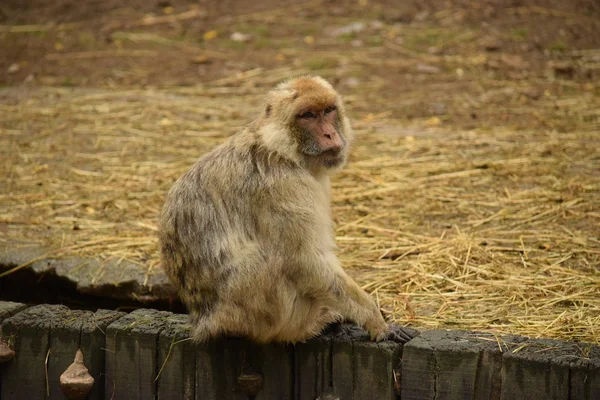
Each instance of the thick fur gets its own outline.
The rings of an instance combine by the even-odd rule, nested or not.
[[[335,167],[340,168],[345,162],[352,132],[340,97],[330,84],[318,77],[303,77],[282,83],[268,93],[264,111],[258,119],[222,145],[200,158],[193,168],[178,180],[168,194],[160,223],[160,240],[163,265],[191,315],[194,339],[201,341],[223,334],[244,336],[259,342],[302,342],[318,334],[329,323],[342,320],[351,320],[365,327],[373,338],[383,339],[388,328],[374,302],[342,269],[334,252],[336,248],[330,215],[330,192],[329,175],[335,168],[301,152],[298,138],[292,134],[295,115],[302,107],[335,104],[338,111],[340,132],[346,144]]]

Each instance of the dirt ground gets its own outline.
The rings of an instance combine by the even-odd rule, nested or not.
[[[0,172],[9,178],[0,182],[0,240],[6,244],[19,239],[35,240],[52,249],[71,249],[63,253],[130,260],[157,274],[155,223],[166,189],[194,160],[256,116],[263,93],[276,82],[297,74],[314,73],[328,78],[344,96],[358,136],[350,166],[334,180],[334,208],[341,259],[352,275],[376,296],[389,319],[422,327],[446,327],[510,332],[600,343],[600,227],[600,3],[594,0],[418,1],[222,1],[155,1],[73,0],[5,1],[0,4]]]
[[[599,79],[597,46],[600,41],[600,5],[594,0],[566,2],[557,0],[515,1],[415,1],[395,2],[359,1],[259,2],[225,1],[216,5],[209,1],[135,1],[124,7],[117,1],[4,1],[0,8],[0,38],[3,50],[0,56],[0,85],[45,85],[67,87],[155,87],[184,86],[210,82],[257,68],[270,69],[286,66],[302,67],[327,76],[344,92],[365,96],[370,108],[356,111],[377,113],[379,109],[391,109],[394,117],[405,119],[438,117],[446,124],[468,128],[507,125],[522,128],[572,128],[572,122],[544,104],[549,95],[557,97],[575,91],[597,95],[597,87],[592,83]],[[524,108],[536,108],[535,112],[518,112]]]

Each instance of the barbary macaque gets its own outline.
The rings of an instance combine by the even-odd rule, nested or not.
[[[201,341],[221,335],[243,336],[258,342],[302,342],[320,333],[328,324],[348,320],[365,328],[373,340],[393,340],[405,342],[412,338],[412,330],[387,325],[373,299],[346,274],[337,258],[330,209],[330,174],[345,164],[353,134],[341,98],[329,83],[320,77],[306,76],[283,82],[268,92],[266,104],[258,118],[224,143],[200,158],[194,166],[176,182],[168,194],[160,222],[160,243],[163,265],[190,314],[194,340]]]

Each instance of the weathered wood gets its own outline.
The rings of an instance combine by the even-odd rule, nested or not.
[[[437,373],[436,382],[436,394],[438,399],[461,399],[474,397],[477,372],[479,361],[479,349],[472,344],[458,336],[454,341],[449,343],[447,339],[438,345],[435,352]]]
[[[8,321],[7,331],[12,331],[13,342],[17,341],[20,336],[23,341],[18,347],[20,360],[16,364],[14,373],[21,377],[20,372],[27,371],[25,379],[41,366],[45,372],[37,377],[37,381],[44,383],[42,388],[46,398],[53,399],[64,399],[59,380],[60,376],[72,362],[78,348],[82,348],[85,358],[85,364],[89,369],[92,376],[96,379],[96,383],[88,398],[93,399],[103,398],[103,390],[98,390],[98,384],[104,372],[104,334],[99,330],[107,325],[105,315],[123,315],[110,311],[100,311],[95,314],[88,311],[69,310],[62,306],[36,306],[31,312],[21,315],[19,320]],[[24,344],[33,339],[41,340],[48,351],[43,352],[43,361],[39,355],[32,370],[20,370],[25,358],[31,358],[31,353],[26,350],[22,352]],[[95,364],[89,353],[101,353],[100,361]],[[92,332],[103,335],[101,341],[93,340],[89,337]],[[38,321],[39,326],[32,332],[30,318]],[[10,308],[14,310],[22,309],[26,306],[13,303]],[[88,335],[82,334],[82,327],[88,325]],[[4,391],[12,390],[9,385],[5,385]],[[34,384],[31,390],[36,390],[40,385]],[[100,320],[94,319],[94,315],[100,315]],[[47,383],[45,376],[46,370],[48,378]],[[45,316],[40,320],[36,319],[40,316]],[[85,341],[91,342],[86,346]],[[36,379],[32,375],[30,379]]]
[[[553,340],[537,339],[529,339],[516,349],[504,352],[502,375],[503,384],[502,391],[502,399],[506,400],[518,398],[525,398],[533,400],[542,399],[569,399],[570,386],[570,364],[569,357],[573,361],[578,358],[582,358],[582,354],[577,346]]]
[[[27,308],[26,304],[14,302],[6,301],[0,301],[0,325],[3,321],[3,320]]]
[[[429,331],[414,339],[404,347],[401,388],[403,400],[418,399],[461,399],[466,398],[491,400],[524,398],[531,399],[592,399],[600,384],[600,351],[597,346],[559,342],[551,340],[533,339],[509,335],[498,339],[486,333],[451,331]]]
[[[39,305],[24,310],[4,320],[2,324],[2,335],[16,352],[16,357],[2,370],[0,389],[0,398],[17,400],[44,399],[48,397],[49,383],[46,379],[47,374],[46,361],[49,357],[50,343],[50,333],[55,322],[61,319],[63,315],[69,312],[69,308],[58,305]]]
[[[433,400],[435,397],[436,384],[435,380],[436,376],[436,361],[434,351],[432,346],[426,335],[429,332],[424,332],[418,337],[413,339],[404,346],[403,351],[401,371],[401,396],[402,400]]]
[[[219,363],[218,360],[221,356],[217,348],[217,341],[211,341],[206,343],[197,345],[196,352],[195,394],[197,400],[218,400],[217,393],[217,389],[223,390],[221,387],[222,383],[219,374],[215,372],[222,363]]]
[[[373,343],[362,329],[344,325],[310,341],[296,346],[276,344],[258,345],[241,338],[222,338],[199,345],[191,342],[187,316],[152,310],[138,310],[130,314],[101,310],[96,312],[71,310],[63,306],[43,305],[20,310],[25,306],[0,302],[0,313],[3,309],[2,337],[16,350],[16,358],[2,365],[0,377],[0,399],[64,399],[58,379],[72,361],[78,347],[83,352],[85,365],[96,380],[89,399],[176,399],[229,400],[308,399],[331,400],[398,399],[395,383],[400,387],[402,399],[480,399],[491,400],[524,398],[537,399],[593,400],[600,391],[600,347],[589,344],[506,336],[500,339],[484,333],[452,331],[428,331],[403,346],[392,342]],[[105,370],[107,379],[102,382]]]
[[[293,347],[288,345],[274,344],[258,345],[242,338],[221,338],[197,346],[196,359],[196,399],[218,400],[224,399],[246,400],[250,397],[246,393],[252,386],[254,381],[262,382],[253,398],[257,400],[278,399],[286,400],[293,398]]]
[[[394,370],[400,368],[402,345],[394,342],[383,342],[377,343],[370,341],[355,341],[353,345],[353,361],[354,369],[353,400],[367,400],[371,399],[392,400],[396,399],[397,395],[394,386]]]
[[[187,315],[172,315],[166,319],[167,324],[163,330],[159,333],[158,352],[158,364],[159,370],[158,383],[158,400],[165,400],[172,399],[175,400],[180,399],[193,400],[195,397],[195,366],[196,362],[195,345],[191,342],[190,333],[190,328]]]
[[[125,313],[111,310],[98,310],[83,321],[81,328],[81,335],[80,348],[84,357],[84,364],[88,369],[90,374],[95,380],[94,386],[88,396],[88,400],[100,400],[105,399],[105,371],[106,337],[107,327],[112,323],[125,315]],[[113,393],[112,389],[109,393]]]
[[[566,358],[570,364],[571,373],[570,376],[570,400],[593,400],[597,399],[600,392],[600,347],[589,344],[578,344],[579,353],[575,358],[571,357]]]
[[[267,400],[274,399],[289,400],[293,399],[294,371],[294,347],[291,345],[279,344],[266,344],[254,348],[251,357],[251,366],[255,372],[260,374],[263,379],[263,386],[261,390],[254,399],[256,400]]]
[[[158,335],[167,325],[167,318],[173,315],[172,313],[148,309],[139,309],[117,320],[107,327],[107,346],[105,392],[105,396],[114,400],[149,399],[155,398],[157,386],[155,379],[158,371],[157,353]]]
[[[487,400],[500,398],[500,381],[499,374],[501,367],[501,352],[496,343],[490,335],[461,331],[451,331],[439,330],[424,332],[418,337],[410,341],[404,348],[404,354],[402,364],[401,390],[403,399],[461,399],[466,398]]]
[[[153,274],[147,274],[146,269],[135,263],[117,258],[105,260],[95,257],[64,256],[58,258],[44,257],[26,266],[14,275],[25,273],[41,278],[46,274],[51,274],[54,279],[63,281],[80,293],[93,295],[104,298],[137,301],[142,298],[146,301],[167,301],[172,298],[176,297],[176,292],[162,268],[157,269]],[[31,261],[53,251],[34,242],[24,244],[20,239],[18,243],[10,241],[0,243],[0,272]]]
[[[3,320],[27,308],[27,304],[5,301],[0,301],[0,325],[2,324]],[[2,363],[0,360],[0,399],[2,391],[1,385],[2,379],[1,377],[3,369],[7,368],[12,362],[12,360]],[[0,339],[2,342],[0,345],[4,345],[8,346],[9,338],[3,339],[2,335],[2,331],[0,328]],[[9,347],[12,348],[12,346]]]
[[[245,362],[247,358],[249,344],[247,340],[241,338],[231,337],[229,338],[221,338],[216,341],[216,354],[217,360],[216,365],[217,369],[212,371],[213,377],[216,381],[216,391],[218,399],[229,400],[246,400],[247,396],[238,388],[238,378],[244,371]]]
[[[354,371],[353,348],[353,340],[347,338],[341,339],[335,337],[332,341],[332,385],[333,391],[340,399],[349,400],[353,400],[354,384]]]
[[[502,382],[501,372],[502,366],[502,354],[496,343],[492,343],[493,347],[481,349],[475,384],[475,390],[473,400],[500,400],[501,396]]]
[[[332,387],[331,387],[327,389],[315,400],[342,400],[342,397],[341,397],[336,393]]]
[[[314,338],[305,343],[297,344],[295,348],[295,400],[313,400],[320,396],[326,390],[330,388],[331,384],[331,338],[328,334]]]
[[[196,361],[196,399],[201,400],[247,400],[248,398],[240,389],[238,382],[238,377],[244,372],[248,362],[249,350],[252,346],[246,339],[230,337],[230,338],[219,338],[197,346]]]
[[[341,324],[331,327],[332,347],[332,390],[326,395],[333,398],[338,397],[345,400],[352,400],[354,397],[354,383],[356,375],[354,355],[354,343],[359,342],[370,342],[370,337],[368,332],[354,324]]]
[[[65,312],[56,315],[56,319],[53,321],[49,337],[49,351],[47,367],[48,373],[48,382],[49,394],[48,399],[55,400],[63,400],[65,397],[60,387],[60,377],[63,373],[73,362],[76,353],[80,346],[81,328],[84,320],[92,317],[94,313],[90,311],[74,310],[65,310]]]

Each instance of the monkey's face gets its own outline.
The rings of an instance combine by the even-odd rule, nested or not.
[[[353,133],[348,120],[345,116],[344,108],[341,98],[329,83],[319,77],[307,76],[282,83],[269,92],[267,104],[263,116],[262,141],[269,148],[284,156],[302,164],[313,172],[341,167],[346,161],[349,145]]]
[[[345,162],[347,142],[343,135],[338,111],[336,104],[332,102],[320,106],[315,104],[305,107],[300,107],[294,118],[292,131],[294,132],[299,145],[299,150],[310,164],[316,164],[326,168],[334,168],[339,166]]]

